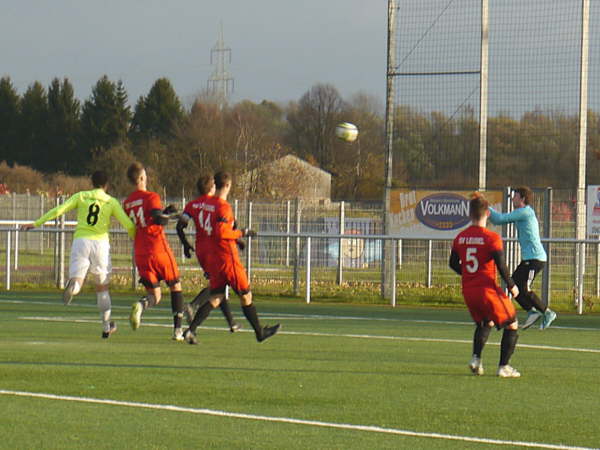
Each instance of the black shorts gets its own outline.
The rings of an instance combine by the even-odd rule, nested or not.
[[[537,274],[543,270],[547,262],[534,259],[529,260],[522,260],[512,275],[513,280],[517,286],[520,292],[529,292],[531,289],[531,285]]]

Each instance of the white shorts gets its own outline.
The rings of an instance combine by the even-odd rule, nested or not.
[[[97,278],[97,284],[108,284],[112,268],[110,254],[110,245],[108,240],[98,240],[83,238],[77,238],[73,240],[71,251],[69,273],[69,278],[79,278],[84,279],[88,271]]]

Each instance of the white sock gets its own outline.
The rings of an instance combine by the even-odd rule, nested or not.
[[[101,318],[103,327],[103,331],[108,332],[110,329],[111,307],[111,300],[110,295],[108,291],[101,291],[96,293],[97,297],[97,303]]]
[[[73,287],[72,291],[73,295],[77,295],[80,291],[81,290],[81,286],[79,282],[77,280],[73,279]]]

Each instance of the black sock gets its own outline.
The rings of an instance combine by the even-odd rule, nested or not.
[[[256,337],[261,339],[262,335],[262,331],[254,304],[250,304],[249,306],[242,306],[243,311],[246,318],[250,323],[255,331]]]
[[[227,321],[230,328],[233,326],[234,322],[230,307],[228,301],[224,299],[220,304],[220,308],[223,314]]]
[[[182,292],[180,291],[171,291],[171,304],[173,316],[173,322],[174,328],[181,328],[183,313],[184,302]]]
[[[507,365],[515,349],[518,338],[517,330],[513,330],[505,328],[503,334],[501,342],[501,347],[500,360],[499,365]]]
[[[210,312],[214,309],[211,302],[206,302],[198,309],[189,327],[190,330],[195,333],[198,326],[209,316]]]
[[[545,312],[547,308],[547,302],[545,302],[541,299],[539,298],[535,292],[531,291],[529,293],[530,300],[534,307],[540,312]]]
[[[209,299],[210,295],[210,289],[208,288],[203,288],[190,303],[196,307],[198,307],[202,305],[205,301]]]
[[[527,311],[531,310],[534,305],[533,304],[530,297],[529,292],[522,290],[519,287],[519,294],[515,299],[520,306],[526,311]]]
[[[146,297],[144,297],[138,301],[141,303],[144,312],[148,307],[149,302]]]
[[[491,327],[478,323],[475,330],[473,340],[473,354],[479,358],[480,358],[484,347],[488,339],[491,329]]]

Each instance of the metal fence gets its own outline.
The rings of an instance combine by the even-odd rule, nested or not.
[[[304,204],[300,201],[266,202],[234,201],[233,205],[240,227],[250,226],[259,232],[259,237],[249,242],[242,256],[252,282],[278,284],[293,293],[311,299],[311,287],[359,286],[379,293],[381,278],[381,258],[383,241],[392,239],[395,250],[395,287],[405,295],[412,288],[458,287],[461,281],[447,266],[451,240],[425,238],[408,240],[400,236],[381,236],[381,206],[377,204],[353,204],[342,202],[323,204]],[[62,286],[68,273],[68,256],[72,238],[75,213],[69,213],[64,219],[26,233],[18,231],[17,225],[37,219],[43,212],[56,204],[55,200],[33,195],[0,195],[0,241],[2,284],[6,290],[16,283],[23,286],[40,284]],[[549,251],[549,264],[543,275],[544,294],[553,302],[575,304],[579,290],[584,295],[577,307],[580,312],[596,297],[600,296],[600,240],[578,241],[574,239],[574,193],[567,191],[553,191],[552,195],[539,191],[534,207],[538,213],[544,242]],[[110,241],[114,272],[112,280],[122,285],[136,287],[136,276],[132,261],[132,244],[124,231],[116,221]],[[195,261],[185,259],[172,224],[167,230],[168,239],[179,261],[183,278],[193,283],[203,283],[202,275]],[[519,246],[508,236],[507,255],[509,266],[512,270],[520,262]],[[178,198],[170,201],[181,208],[187,199]],[[580,251],[584,257],[584,265],[579,264]]]

